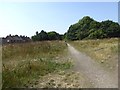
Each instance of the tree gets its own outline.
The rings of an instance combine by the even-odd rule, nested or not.
[[[48,40],[48,35],[47,34],[43,29],[39,34],[39,39],[40,41],[47,40]]]
[[[93,39],[101,39],[106,37],[106,34],[102,31],[104,30],[98,29],[100,30],[95,30],[89,34],[88,38]]]
[[[48,40],[48,36],[46,32],[43,30],[42,30],[39,34],[37,30],[36,35],[32,36],[32,40],[35,41],[37,41]]]
[[[103,38],[119,37],[120,37],[120,25],[117,23],[110,20],[102,21],[103,22],[98,22],[88,16],[85,16],[76,23],[72,25],[71,24],[66,34],[66,38],[69,40],[77,40],[88,39]]]
[[[31,37],[33,41],[38,41],[37,36],[35,35]]]
[[[37,30],[36,33],[37,36],[39,34]]]
[[[54,31],[50,31],[52,32],[48,32],[48,39],[51,40],[60,40],[60,35]]]
[[[37,30],[36,35],[32,36],[32,40],[34,41],[38,41],[51,40],[63,40],[64,39],[64,35],[58,33],[54,31],[48,32],[48,33],[43,30],[42,30],[39,34]]]

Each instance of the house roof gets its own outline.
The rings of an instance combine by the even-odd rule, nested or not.
[[[10,36],[7,36],[6,39],[10,40],[14,39]]]
[[[12,36],[10,35],[5,38],[2,39],[5,40],[9,40],[22,41],[29,41],[31,39],[29,37],[25,36],[20,36],[16,35]]]
[[[13,36],[13,38],[12,36],[13,40],[24,40],[18,36]]]

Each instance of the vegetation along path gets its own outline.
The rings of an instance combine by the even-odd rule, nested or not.
[[[99,65],[100,64],[96,62],[89,57],[82,53],[78,51],[72,46],[69,44],[68,45],[68,49],[72,58],[76,61],[75,62],[74,70],[76,70],[76,71],[81,73],[85,75],[86,77],[87,78],[88,78],[94,87],[95,88],[117,88],[118,86],[117,80],[117,76],[115,74],[111,74],[110,72],[105,71],[105,69]]]

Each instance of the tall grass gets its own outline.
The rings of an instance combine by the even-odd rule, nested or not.
[[[62,49],[63,51],[66,47],[64,43],[65,42],[55,41],[51,41],[53,42],[48,41],[44,41],[42,42],[38,42],[32,43],[34,42],[30,43],[18,44],[11,44],[3,46],[3,53],[2,51],[3,55],[3,60],[8,60],[9,62],[9,59],[15,60],[19,60],[20,59],[21,61],[21,57],[23,59],[27,58],[31,58],[32,56],[32,58],[40,56],[44,56],[46,57],[53,56],[53,57],[57,55],[62,52],[63,52]]]
[[[116,67],[117,69],[118,59],[118,38],[113,38],[109,39],[105,39],[91,40],[86,40],[78,41],[70,42],[75,48],[91,57],[93,59],[100,63],[101,63],[102,66],[112,70],[115,71],[113,70],[117,70]]]
[[[60,41],[51,41],[53,42],[47,41],[43,41],[45,42],[41,42],[18,44],[12,44],[3,46],[3,88],[10,87],[29,87],[30,84],[35,80],[45,75],[54,72],[58,72],[56,71],[67,69],[71,67],[71,63],[66,60],[63,62],[57,62],[55,61],[56,57],[60,56],[61,59],[66,56],[65,51],[67,46],[66,46],[64,42]]]

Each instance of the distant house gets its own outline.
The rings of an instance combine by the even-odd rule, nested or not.
[[[24,42],[30,42],[31,40],[29,37],[25,36],[20,36],[20,37],[23,41]]]
[[[3,44],[10,43],[17,43],[30,42],[32,40],[30,38],[26,36],[22,36],[14,35],[12,36],[10,35],[5,38],[2,38],[2,42]]]
[[[5,42],[9,43],[13,43],[14,41],[13,37],[10,35],[11,36],[6,36],[8,37],[4,38]]]

